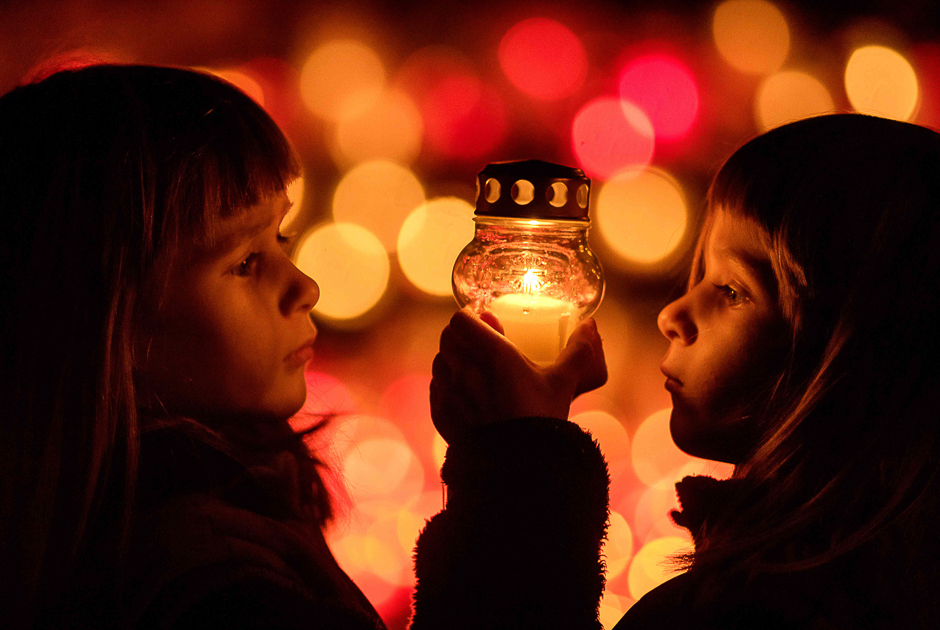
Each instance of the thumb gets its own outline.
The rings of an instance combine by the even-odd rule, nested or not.
[[[599,388],[607,382],[608,376],[606,362],[601,339],[598,333],[595,320],[589,318],[581,323],[572,334],[567,344],[560,354],[552,369],[553,375],[566,381],[575,382],[575,389],[574,396]]]

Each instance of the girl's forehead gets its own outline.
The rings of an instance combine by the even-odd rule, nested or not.
[[[206,253],[224,254],[242,243],[250,240],[273,225],[278,225],[292,205],[285,192],[274,195],[268,196],[257,204],[243,209],[232,216],[218,219],[212,229],[212,233],[204,249]]]
[[[719,208],[714,211],[707,227],[708,231],[706,247],[714,253],[720,255],[732,255],[743,259],[769,261],[771,250],[770,236],[762,226],[754,219],[741,214]]]

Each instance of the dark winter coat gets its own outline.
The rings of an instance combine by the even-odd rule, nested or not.
[[[604,459],[592,438],[571,422],[532,417],[491,425],[450,446],[441,474],[447,489],[446,509],[431,519],[418,539],[415,565],[417,580],[412,630],[517,629],[599,630],[598,607],[604,584],[604,567],[600,552],[606,527],[609,477]]]
[[[116,582],[92,599],[82,614],[97,627],[156,629],[164,628],[289,629],[383,630],[385,626],[367,599],[336,563],[324,539],[308,487],[303,482],[303,466],[311,464],[289,448],[249,463],[229,448],[184,424],[146,432],[142,438],[136,515],[130,547]]]
[[[363,594],[338,566],[324,540],[303,473],[306,458],[291,448],[249,461],[191,424],[149,430],[142,436],[138,505],[131,543],[119,577],[88,581],[96,587],[76,596],[77,607],[65,612],[75,627],[158,628],[292,629],[383,630],[384,624]],[[600,630],[597,614],[604,581],[600,550],[606,527],[608,478],[606,465],[595,442],[577,426],[566,421],[536,418],[515,420],[478,429],[468,440],[450,446],[441,474],[447,489],[446,509],[430,520],[417,542],[415,561],[417,579],[412,630],[509,629]]]
[[[913,580],[917,580],[917,567],[908,565],[903,559],[880,553],[877,539],[870,545],[863,546],[846,555],[812,568],[772,574],[766,573],[751,576],[723,575],[717,580],[706,571],[693,569],[668,581],[644,596],[625,615],[613,630],[633,630],[649,628],[661,630],[749,630],[757,628],[771,630],[888,630],[938,627],[936,619],[926,619],[937,606],[911,596]],[[689,528],[696,540],[702,535],[704,523],[723,510],[723,504],[733,481],[719,481],[706,477],[688,477],[676,485],[683,510],[673,514],[676,523]],[[923,558],[923,566],[932,566],[934,559]]]

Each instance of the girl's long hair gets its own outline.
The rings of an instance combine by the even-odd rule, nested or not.
[[[160,289],[183,242],[212,241],[219,219],[236,214],[282,189],[299,174],[299,163],[282,133],[259,105],[229,84],[205,74],[165,67],[102,65],[60,72],[35,83],[21,86],[0,98],[0,443],[0,590],[12,609],[0,611],[4,623],[31,625],[37,612],[60,598],[93,538],[111,539],[117,556],[128,535],[134,496],[139,445],[138,401],[134,384],[134,329],[145,287]],[[104,565],[116,558],[95,559]]]
[[[720,208],[757,220],[765,230],[780,291],[780,306],[792,329],[788,355],[756,421],[762,437],[735,471],[729,508],[713,519],[694,553],[693,569],[738,570],[751,575],[816,568],[849,556],[869,558],[881,575],[864,578],[887,581],[900,579],[899,589],[908,589],[922,577],[925,590],[937,587],[936,565],[940,458],[940,135],[923,127],[874,117],[846,114],[808,119],[772,130],[743,146],[723,165],[709,192],[709,211]]]

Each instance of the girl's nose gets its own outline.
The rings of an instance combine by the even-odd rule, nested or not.
[[[291,285],[284,295],[281,302],[281,310],[288,315],[296,311],[301,311],[307,314],[312,310],[318,301],[320,292],[318,284],[295,266],[291,263]]]
[[[676,340],[684,345],[688,345],[694,342],[698,332],[689,312],[688,295],[685,295],[667,305],[658,315],[657,324],[660,331],[670,341]]]

